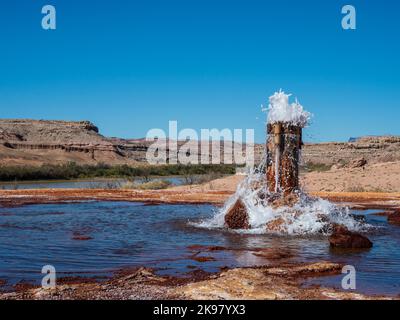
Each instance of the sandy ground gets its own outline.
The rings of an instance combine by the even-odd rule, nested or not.
[[[394,193],[400,193],[400,162],[387,162],[367,165],[363,168],[348,168],[332,169],[328,171],[318,172],[317,171],[301,174],[300,183],[303,189],[307,192],[316,194],[320,192],[363,193],[379,193],[383,194]],[[209,182],[202,185],[186,186],[182,186],[171,188],[171,190],[182,191],[225,191],[234,192],[239,184],[245,177],[241,175],[235,175]]]
[[[367,165],[362,168],[348,168],[332,169],[328,171],[320,172],[315,171],[307,173],[301,175],[300,180],[301,185],[305,191],[310,192],[370,192],[385,193],[400,192],[400,162],[386,162]],[[208,190],[227,190],[234,191],[238,182],[244,177],[242,176],[234,176],[222,181],[215,181],[200,188]]]
[[[301,174],[300,181],[302,188],[307,192],[315,193],[318,192],[362,192],[391,193],[400,192],[400,162],[387,162],[367,165],[363,168],[348,168],[332,169],[328,171],[318,172],[317,171]],[[222,190],[234,192],[238,184],[245,176],[238,175],[212,181],[203,185],[191,186],[184,186],[172,188],[172,190],[190,190],[203,191]]]
[[[348,168],[334,169],[324,172],[312,172],[302,175],[301,179],[301,183],[305,190],[309,192],[321,191],[334,192],[400,192],[400,162],[387,162],[367,165],[363,168]]]

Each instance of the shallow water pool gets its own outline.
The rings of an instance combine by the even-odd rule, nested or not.
[[[189,222],[211,217],[217,209],[210,205],[150,205],[128,202],[83,202],[81,203],[47,204],[31,205],[13,208],[0,208],[0,279],[5,281],[9,287],[19,282],[32,282],[39,284],[42,277],[41,270],[44,265],[53,265],[56,269],[58,277],[75,276],[108,277],[120,268],[140,266],[155,267],[160,274],[183,275],[196,269],[212,272],[219,271],[221,267],[226,267],[261,265],[270,265],[282,263],[309,262],[324,260],[335,261],[355,266],[357,273],[357,291],[372,294],[386,294],[397,295],[400,291],[400,228],[388,225],[385,217],[375,216],[373,210],[358,212],[365,215],[368,223],[381,227],[368,237],[375,243],[371,250],[346,252],[330,249],[327,239],[323,237],[285,237],[266,235],[246,235],[223,230],[210,230],[193,227]],[[308,280],[307,285],[319,284],[340,287],[342,275]],[[288,253],[282,259],[259,257],[254,254],[258,248],[272,248],[279,252]],[[206,252],[196,249],[195,245],[224,247],[231,249]]]

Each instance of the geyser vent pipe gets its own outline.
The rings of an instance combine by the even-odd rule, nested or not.
[[[282,131],[282,124],[280,123],[275,123],[273,126],[274,139],[275,149],[275,193],[279,192],[280,184],[279,185],[280,167],[279,169],[280,163],[280,154],[282,139],[282,135],[281,137]]]

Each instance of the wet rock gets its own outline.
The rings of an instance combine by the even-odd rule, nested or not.
[[[282,275],[302,275],[315,274],[313,275],[319,274],[323,275],[324,274],[339,273],[342,268],[340,264],[328,262],[326,261],[322,261],[316,263],[304,265],[295,266],[291,266],[273,267],[267,269],[267,274]]]
[[[355,214],[350,214],[351,217],[355,220],[359,222],[363,222],[364,223],[366,222],[366,218],[365,215]]]
[[[221,251],[228,250],[228,248],[220,246],[214,246],[196,245],[191,245],[186,248],[192,251]]]
[[[338,224],[334,224],[336,223],[332,224],[331,223],[332,235],[335,234],[348,233],[349,231],[345,226]]]
[[[293,255],[290,251],[286,250],[282,250],[280,247],[279,249],[273,248],[263,248],[265,249],[260,249],[254,252],[252,252],[252,254],[258,257],[265,258],[271,260],[288,259],[293,257]]]
[[[214,261],[217,260],[213,257],[209,256],[192,256],[191,259],[198,262],[205,262]]]
[[[271,221],[266,224],[266,230],[268,231],[277,232],[281,232],[284,230],[285,220],[282,218],[280,217],[276,219]]]
[[[138,282],[146,280],[153,280],[157,278],[154,274],[152,269],[144,267],[139,267],[141,268],[136,268],[136,270],[128,270],[130,269],[124,270],[120,270],[119,273],[119,277],[114,280],[118,282],[126,283],[130,281],[136,281]]]
[[[72,238],[72,240],[85,241],[92,240],[93,238],[89,236],[81,235],[74,235]]]
[[[285,206],[289,207],[293,207],[298,201],[299,199],[298,195],[293,193],[282,197],[276,198],[271,201],[270,200],[270,204],[274,209]]]
[[[246,207],[245,206],[241,200],[237,200],[236,202],[228,212],[225,216],[225,223],[229,229],[249,229],[250,227],[249,223],[249,219]]]
[[[13,286],[14,290],[17,292],[23,292],[28,290],[33,289],[37,287],[34,283],[26,280],[22,280],[20,281],[14,285]]]
[[[335,225],[333,229],[333,234],[329,237],[330,247],[341,248],[370,248],[374,245],[368,238],[358,233],[349,231],[347,228],[341,225]]]
[[[233,300],[237,299],[241,300],[296,299],[326,299],[326,295],[331,294],[340,294],[333,289],[305,288],[299,285],[300,281],[309,276],[322,276],[334,274],[340,274],[342,267],[340,264],[325,262],[321,262],[313,264],[289,265],[288,266],[272,267],[240,268],[225,270],[214,278],[196,282],[192,282],[176,288],[173,291],[179,296],[183,295],[183,299],[195,299],[216,300],[220,299]],[[341,299],[364,299],[362,295],[356,296],[352,293],[347,293],[347,296],[340,296]]]
[[[388,216],[388,223],[395,225],[396,225],[400,226],[400,211],[398,210],[396,210],[396,211],[392,213],[389,215]]]

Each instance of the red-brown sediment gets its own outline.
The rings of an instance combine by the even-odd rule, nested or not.
[[[122,201],[143,202],[147,204],[210,204],[221,205],[235,192],[231,191],[216,190],[186,189],[181,188],[176,190],[175,189],[157,190],[116,190],[94,189],[42,189],[20,190],[0,190],[0,206],[17,206],[31,204],[60,203],[66,202],[98,200],[99,201]],[[400,192],[392,193],[368,192],[314,192],[309,194],[357,209],[378,209],[391,211],[400,207]]]
[[[226,191],[186,192],[167,190],[151,190],[147,191],[135,190],[116,190],[94,189],[34,189],[30,190],[0,190],[0,205],[5,206],[14,206],[30,204],[59,203],[65,202],[98,200],[101,201],[129,201],[151,203],[158,204],[162,203],[173,204],[181,204],[185,203],[192,204],[200,204],[204,203],[213,204],[220,204],[224,202],[231,193]]]
[[[86,241],[90,240],[94,239],[93,238],[89,236],[79,235],[74,235],[72,238],[72,240]]]
[[[190,257],[193,260],[199,262],[205,262],[213,261],[217,260],[213,257],[209,256],[200,256],[194,255]]]
[[[214,246],[196,245],[191,245],[187,247],[188,250],[195,251],[221,251],[228,250],[230,249],[220,246]]]

